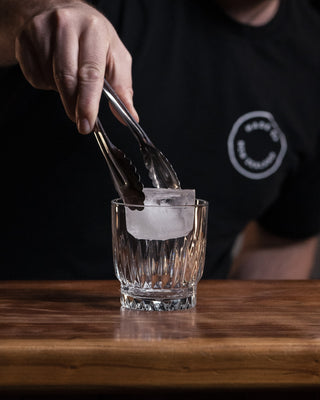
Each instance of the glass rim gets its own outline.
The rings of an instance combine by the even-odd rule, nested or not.
[[[154,204],[150,205],[140,205],[129,203],[124,203],[124,202],[121,198],[117,198],[112,200],[111,201],[112,206],[113,205],[129,207],[133,207],[137,208],[148,207],[152,208],[153,207],[158,207],[179,208],[183,208],[190,207],[194,208],[199,207],[207,207],[209,206],[209,202],[207,200],[195,198],[195,204],[179,205],[158,205]]]

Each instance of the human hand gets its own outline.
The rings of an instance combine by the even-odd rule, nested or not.
[[[16,38],[16,57],[27,80],[36,88],[50,90],[58,90],[66,112],[70,119],[76,122],[80,133],[86,134],[92,131],[98,112],[104,78],[105,76],[130,111],[135,119],[138,120],[138,116],[133,106],[132,97],[133,96],[131,70],[131,56],[119,38],[111,23],[99,12],[84,2],[67,0],[58,2],[31,17],[23,26]]]

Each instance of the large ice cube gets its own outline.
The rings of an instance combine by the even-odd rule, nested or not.
[[[138,239],[163,240],[185,236],[192,230],[194,221],[194,207],[189,207],[195,205],[195,190],[191,189],[170,189],[144,188],[145,199],[143,210],[131,210],[126,206],[126,219],[127,229],[129,233]]]

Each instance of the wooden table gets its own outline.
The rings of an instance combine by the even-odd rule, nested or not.
[[[7,390],[21,388],[47,389],[57,388],[131,390],[177,389],[188,390],[223,388],[273,388],[318,387],[320,383],[320,281],[206,281],[199,283],[198,304],[195,309],[178,312],[152,312],[121,310],[119,306],[119,286],[118,281],[0,282],[0,388]]]

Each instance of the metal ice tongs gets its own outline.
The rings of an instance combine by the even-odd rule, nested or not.
[[[133,118],[126,107],[107,81],[105,78],[104,83],[103,92],[114,108],[126,124],[135,137],[139,144],[145,165],[149,173],[150,178],[154,187],[161,188],[167,188],[180,189],[180,184],[177,175],[170,163],[160,150],[156,148],[142,128]]]
[[[135,205],[129,208],[132,209],[141,209],[138,205],[143,205],[145,197],[143,191],[142,193],[143,186],[132,162],[127,158],[125,154],[112,143],[104,130],[99,118],[97,118],[94,131],[95,136],[98,143],[108,165],[114,185],[118,193],[125,203]]]

